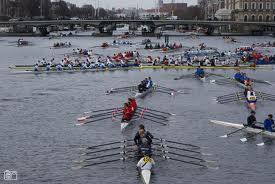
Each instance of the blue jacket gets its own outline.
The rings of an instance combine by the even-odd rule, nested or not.
[[[272,132],[272,125],[274,125],[274,120],[272,119],[266,119],[264,122],[264,129],[268,131]]]
[[[236,73],[234,77],[236,80],[240,80],[243,81],[243,77],[241,73]]]
[[[197,68],[197,71],[195,73],[196,76],[201,76],[205,74],[204,70],[199,68],[198,70]]]

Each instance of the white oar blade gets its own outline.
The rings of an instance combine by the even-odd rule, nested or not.
[[[215,80],[210,80],[210,83],[215,83],[217,81]]]
[[[76,120],[80,121],[83,121],[87,119],[87,116],[83,116],[85,117],[81,117]]]
[[[258,144],[256,145],[258,146],[264,146],[266,144],[263,142]]]
[[[247,138],[241,138],[240,140],[243,142],[247,142]]]
[[[224,135],[219,137],[223,138],[227,138],[229,136],[227,135]]]

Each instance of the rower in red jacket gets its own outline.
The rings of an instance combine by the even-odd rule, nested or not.
[[[137,106],[136,100],[133,98],[129,98],[128,101],[131,105],[134,112],[136,110]]]
[[[122,121],[120,122],[129,121],[130,121],[132,117],[132,113],[133,115],[132,111],[132,107],[129,106],[127,102],[126,104],[125,102],[123,110],[123,114]]]

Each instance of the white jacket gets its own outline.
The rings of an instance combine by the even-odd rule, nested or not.
[[[137,164],[137,168],[138,167],[142,170],[151,170],[152,168],[155,164],[154,160],[152,158],[146,157],[142,157],[144,158],[141,158]],[[149,160],[146,159],[149,158]]]

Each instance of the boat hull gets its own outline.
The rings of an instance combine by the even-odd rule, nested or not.
[[[247,128],[242,131],[244,131],[250,133],[258,133],[262,132],[262,133],[262,135],[273,138],[275,138],[275,132],[269,132],[267,131],[261,132],[263,131],[262,129],[250,128],[252,127],[247,127]],[[240,129],[244,128],[244,126],[242,124],[232,123],[221,121],[214,120],[210,120],[210,122],[216,124],[224,126],[233,128]]]
[[[145,92],[141,93],[136,93],[134,97],[137,98],[143,98],[150,93],[152,93],[155,87],[151,87],[151,88],[146,90]]]
[[[144,184],[150,184],[151,176],[151,170],[142,170],[141,172],[141,176]]]

